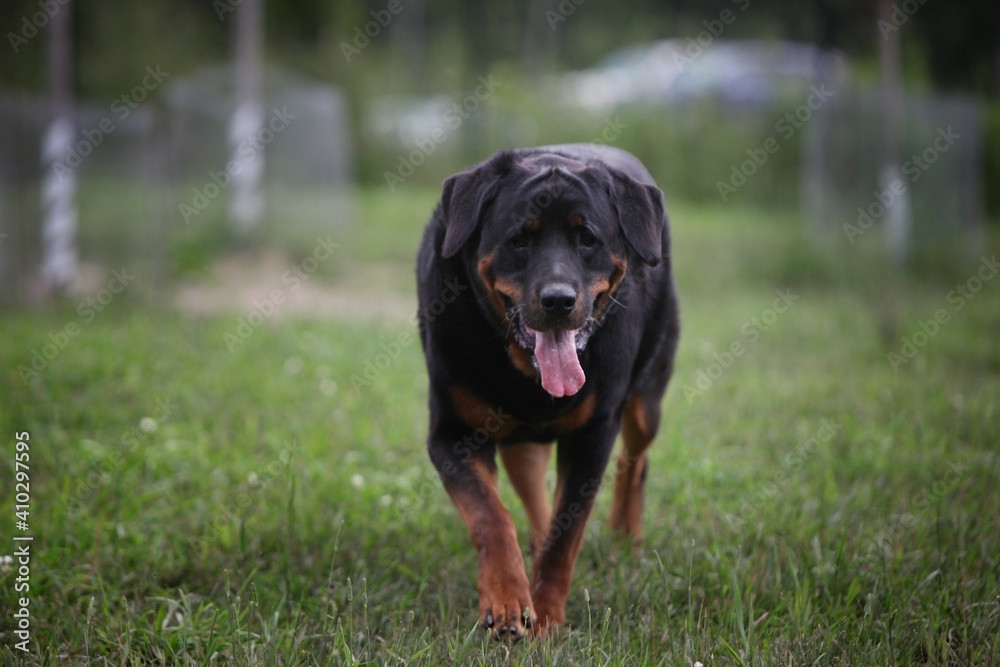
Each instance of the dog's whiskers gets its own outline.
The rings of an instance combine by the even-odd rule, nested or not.
[[[513,332],[516,320],[521,314],[521,306],[514,306],[508,310],[507,315],[508,326],[507,333],[508,338]]]

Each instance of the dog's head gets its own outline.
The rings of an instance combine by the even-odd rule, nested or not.
[[[596,160],[582,161],[554,153],[502,153],[476,168],[451,177],[445,182],[441,204],[446,229],[440,252],[446,259],[464,251],[471,274],[477,276],[488,302],[487,310],[507,332],[511,360],[525,372],[540,374],[543,388],[554,397],[576,394],[586,381],[578,357],[606,312],[631,265],[640,262],[654,266],[662,260],[664,210],[660,191]]]

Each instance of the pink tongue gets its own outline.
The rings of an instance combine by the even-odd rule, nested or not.
[[[543,388],[554,397],[573,395],[579,391],[586,379],[578,359],[575,342],[577,330],[554,330],[547,332],[534,331],[535,341],[534,353],[539,366]]]

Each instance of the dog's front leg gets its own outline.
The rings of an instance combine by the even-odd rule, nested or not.
[[[553,514],[547,538],[535,557],[532,574],[531,591],[538,619],[536,630],[541,635],[550,627],[565,623],[565,609],[576,559],[582,543],[585,527],[607,466],[620,423],[619,419],[610,416],[604,419],[596,419],[577,431],[560,437],[557,450],[557,484]]]
[[[479,556],[478,581],[480,620],[499,639],[520,639],[535,620],[535,616],[523,559],[512,518],[500,500],[497,488],[497,469],[495,463],[495,445],[491,442],[469,446],[469,440],[443,438],[432,434],[429,446],[430,455],[452,500],[466,524],[473,544]]]

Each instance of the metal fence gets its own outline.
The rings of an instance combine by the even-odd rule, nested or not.
[[[185,268],[190,248],[218,249],[241,240],[230,224],[228,207],[235,171],[253,164],[264,169],[263,192],[266,212],[253,237],[260,242],[293,246],[319,232],[350,224],[354,217],[352,199],[354,162],[347,104],[339,90],[287,72],[270,69],[265,75],[264,124],[257,133],[242,138],[229,136],[229,118],[233,110],[233,78],[228,67],[211,67],[186,76],[170,75],[138,96],[127,93],[106,105],[80,104],[74,109],[75,139],[65,150],[55,172],[76,175],[78,265],[73,289],[90,293],[114,271],[126,265],[146,291],[154,292]],[[41,232],[42,136],[52,111],[41,98],[0,94],[0,304],[21,304],[43,296]]]
[[[820,109],[813,121],[806,125],[802,153],[802,198],[805,215],[819,235],[837,238],[881,253],[886,242],[886,225],[894,213],[904,213],[909,219],[909,255],[945,250],[961,253],[979,246],[984,219],[983,148],[983,116],[980,104],[971,98],[912,93],[906,95],[900,139],[898,171],[889,178],[880,173],[880,99],[878,89],[860,87],[843,91]]]

